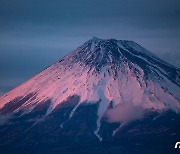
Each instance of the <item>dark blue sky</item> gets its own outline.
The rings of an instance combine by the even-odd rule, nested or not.
[[[39,72],[74,49],[87,40],[94,36],[101,38],[112,38],[133,40],[161,57],[167,61],[179,67],[180,65],[180,0],[73,0],[52,0],[0,0],[0,95],[10,90]]]

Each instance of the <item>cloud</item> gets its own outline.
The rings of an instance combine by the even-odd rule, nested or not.
[[[114,108],[108,110],[106,115],[108,119],[108,121],[113,122],[124,122],[126,123],[134,120],[141,119],[143,117],[145,110],[142,106],[134,106],[133,104],[129,103],[123,103],[125,104],[120,104]]]

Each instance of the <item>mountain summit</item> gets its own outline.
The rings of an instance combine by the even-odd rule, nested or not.
[[[111,39],[101,39],[94,37],[75,50],[25,83],[4,95],[0,97],[0,136],[1,134],[0,142],[2,146],[6,145],[8,147],[12,146],[15,148],[20,147],[24,149],[31,147],[38,149],[47,145],[51,148],[64,147],[68,146],[70,149],[75,146],[91,144],[95,142],[100,143],[118,141],[127,141],[133,138],[135,140],[134,134],[139,135],[145,134],[144,137],[147,137],[147,132],[152,129],[151,135],[155,133],[156,139],[168,130],[167,135],[162,137],[170,136],[175,141],[179,136],[179,132],[176,132],[179,124],[175,123],[171,124],[171,119],[177,120],[179,118],[180,102],[179,91],[180,93],[180,69],[173,66],[161,60],[152,53],[136,43],[132,41]],[[133,135],[129,131],[136,131]],[[142,128],[139,124],[146,125]],[[172,132],[177,135],[171,136]],[[160,123],[155,125],[159,119]],[[162,121],[167,115],[167,119]],[[148,124],[149,128],[145,129]],[[165,131],[161,131],[164,127]]]

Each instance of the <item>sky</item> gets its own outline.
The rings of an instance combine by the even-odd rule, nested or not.
[[[113,38],[120,40],[133,40],[157,55],[166,61],[180,68],[180,0],[73,0],[52,0],[0,0],[0,95],[4,94],[18,85],[26,81],[50,65],[81,45],[81,44],[95,36],[102,39]]]

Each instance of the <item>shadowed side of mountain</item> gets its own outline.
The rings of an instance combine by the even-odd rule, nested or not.
[[[57,108],[57,112],[52,113],[44,120],[40,121],[34,125],[32,125],[24,132],[19,136],[15,138],[11,143],[7,143],[3,145],[0,145],[0,152],[13,152],[14,149],[19,153],[43,153],[70,153],[68,154],[77,153],[103,153],[107,154],[112,153],[123,153],[127,154],[134,153],[146,153],[150,154],[155,153],[174,153],[174,145],[180,136],[179,130],[180,124],[177,122],[180,120],[180,116],[171,111],[163,112],[165,113],[151,112],[147,112],[145,118],[128,123],[121,128],[119,123],[107,123],[106,119],[102,123],[100,133],[103,137],[103,141],[99,142],[93,132],[96,127],[95,119],[96,119],[97,104],[91,105],[84,104],[79,107],[72,119],[69,119],[62,129],[60,125],[63,121],[69,118],[61,116],[68,111],[66,107],[62,105]],[[13,133],[7,127],[7,126],[3,129],[9,132],[10,138],[15,137],[10,135]],[[113,136],[113,128],[119,128],[115,135]],[[16,124],[17,128],[13,131],[19,131],[20,127]],[[1,142],[2,144],[5,138],[1,138]],[[4,132],[1,131],[1,137]],[[109,133],[111,129],[111,136]],[[24,127],[26,126],[22,123]],[[78,117],[81,115],[81,118]]]

